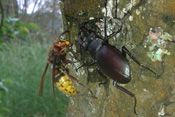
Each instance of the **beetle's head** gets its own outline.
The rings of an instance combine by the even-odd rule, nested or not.
[[[88,48],[90,44],[95,38],[95,37],[94,33],[91,33],[87,28],[83,27],[82,26],[78,34],[78,40],[79,44],[83,50],[86,50],[84,51],[88,50]]]

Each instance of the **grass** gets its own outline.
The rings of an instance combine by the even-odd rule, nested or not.
[[[11,45],[14,47],[14,51],[0,51],[0,82],[3,82],[3,86],[5,86],[8,90],[8,92],[7,92],[0,90],[0,117],[8,116],[11,117],[40,117],[45,116],[56,117],[64,117],[65,115],[68,103],[68,98],[63,94],[57,90],[55,90],[56,96],[56,98],[53,102],[51,95],[51,84],[50,73],[49,75],[50,68],[48,71],[45,79],[44,88],[44,92],[42,97],[38,97],[38,91],[40,80],[46,64],[47,52],[49,48],[52,44],[51,43],[41,42],[33,41],[35,42],[15,43]]]

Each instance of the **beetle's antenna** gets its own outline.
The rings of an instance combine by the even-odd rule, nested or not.
[[[104,39],[106,40],[107,36],[107,27],[106,23],[107,17],[107,0],[105,0],[105,14],[104,27],[104,37],[105,35]]]

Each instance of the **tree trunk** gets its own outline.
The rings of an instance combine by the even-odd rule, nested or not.
[[[55,15],[56,9],[56,0],[53,0],[52,11],[52,18],[51,16],[52,20],[51,27],[52,29],[52,33],[54,30],[54,21],[55,17],[56,13]]]
[[[2,32],[3,23],[4,17],[4,10],[3,5],[1,0],[0,1],[0,6],[1,16],[0,29],[1,34]]]
[[[109,41],[111,45],[113,45],[120,50],[123,45],[132,53],[132,55],[144,65],[154,70],[158,74],[162,75],[157,79],[154,74],[135,63],[132,59],[127,56],[129,62],[132,70],[132,80],[127,84],[121,86],[127,89],[135,95],[137,99],[137,111],[140,116],[163,116],[167,115],[171,116],[175,116],[175,84],[174,74],[175,70],[174,66],[175,62],[174,59],[175,55],[174,51],[175,45],[168,41],[166,48],[158,47],[156,48],[166,50],[172,54],[168,55],[163,52],[162,60],[156,60],[147,55],[149,52],[149,48],[145,48],[144,45],[145,40],[151,38],[151,36],[157,36],[160,29],[163,29],[162,36],[166,32],[170,35],[171,39],[174,39],[175,33],[174,34],[175,26],[175,8],[174,10],[175,2],[172,0],[116,0],[108,0],[107,5],[107,33],[108,35],[118,30],[122,24],[122,29],[120,33],[112,37]],[[86,78],[88,72],[88,82],[87,86],[92,90],[97,99],[92,98],[91,93],[87,89],[76,84],[77,89],[80,93],[76,96],[70,97],[69,107],[67,113],[67,117],[102,117],[135,116],[134,111],[134,99],[125,93],[119,90],[112,85],[112,79],[108,78],[109,79],[107,83],[99,87],[98,83],[105,80],[95,69],[99,67],[95,65],[87,68],[83,67],[76,72],[75,73],[80,82],[85,84],[87,83]],[[65,30],[70,30],[73,44],[76,45],[76,56],[78,56],[80,52],[77,39],[78,37],[78,30],[82,24],[89,28],[98,35],[104,35],[103,27],[105,14],[105,0],[64,0],[62,4],[63,24]],[[86,55],[86,60],[90,59],[90,55]],[[153,31],[149,28],[157,29]],[[88,21],[93,18],[95,20]],[[97,20],[102,18],[104,20]]]
[[[9,17],[10,15],[14,15],[18,16],[18,1],[16,0],[4,0],[2,1],[4,8],[4,15],[5,17]]]
[[[27,13],[28,3],[28,1],[26,0],[24,0],[23,8],[24,12],[23,10],[24,13],[23,13],[25,17]]]
[[[15,16],[18,17],[18,12],[19,8],[18,5],[18,1],[17,0],[13,0],[14,10]]]

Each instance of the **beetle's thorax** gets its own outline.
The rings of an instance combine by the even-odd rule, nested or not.
[[[87,33],[86,40],[82,45],[82,49],[86,51],[88,51],[89,46],[94,39],[95,39],[95,35],[93,33],[89,33],[88,35]]]
[[[102,40],[98,38],[95,38],[90,44],[88,48],[88,50],[92,57],[95,58],[96,56],[96,54],[98,51],[102,46]]]
[[[95,33],[91,33],[87,34],[86,38],[86,42],[85,40],[84,43],[82,45],[82,49],[86,51],[90,51],[89,52],[93,58],[95,57],[96,53],[100,48],[102,45],[102,40],[98,38],[93,34]]]

